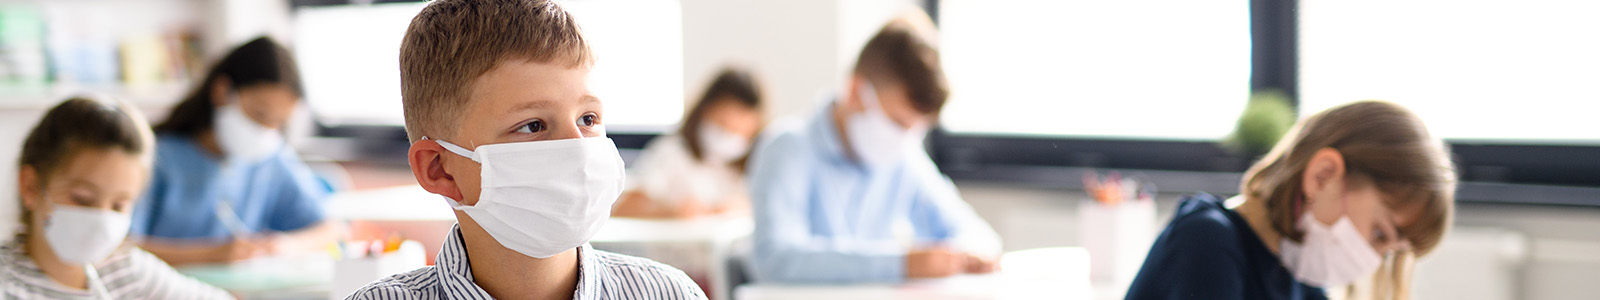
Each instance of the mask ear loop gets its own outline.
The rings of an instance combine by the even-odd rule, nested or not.
[[[447,150],[453,153],[470,159],[476,162],[481,163],[474,150],[470,150],[455,144],[443,140],[431,139],[425,135],[421,140],[432,140]]]

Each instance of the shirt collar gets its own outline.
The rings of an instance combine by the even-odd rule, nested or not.
[[[579,247],[578,253],[579,259],[579,274],[574,300],[600,299],[601,291],[600,279],[601,275],[601,266],[597,256],[591,246],[587,242]]]
[[[810,130],[811,143],[829,160],[838,163],[853,164],[853,161],[845,151],[842,140],[844,136],[840,134],[833,117],[839,97],[830,95],[831,100],[826,102],[819,110],[815,112],[806,127]]]
[[[459,226],[457,223],[452,229],[435,260],[436,274],[448,299],[488,299],[492,298],[488,293],[475,284]],[[590,245],[586,243],[579,247],[579,275],[573,300],[599,299],[601,289],[599,285],[601,272],[598,259]]]

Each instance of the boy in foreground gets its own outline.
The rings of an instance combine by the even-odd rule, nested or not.
[[[358,290],[349,299],[705,299],[704,293],[681,271],[653,261],[591,249],[587,242],[603,224],[623,186],[624,166],[613,141],[606,137],[602,101],[588,90],[587,78],[593,58],[573,17],[551,0],[439,0],[430,4],[412,20],[402,43],[400,61],[406,128],[412,144],[407,155],[413,174],[423,189],[443,196],[454,209],[457,221],[436,259],[436,265],[382,279]]]

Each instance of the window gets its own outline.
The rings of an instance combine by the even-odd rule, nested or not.
[[[1030,1],[1022,0],[966,1],[950,0],[939,3],[942,56],[953,94],[944,111],[943,124],[951,132],[1055,136],[1124,137],[1147,139],[1217,140],[1231,133],[1249,94],[1251,55],[1249,2],[1236,0],[1074,1]]]
[[[308,100],[323,122],[332,125],[402,125],[403,117],[400,96],[398,60],[400,44],[406,28],[425,3],[305,7],[298,10],[294,20],[296,30],[294,48],[303,74]],[[566,1],[561,4],[575,16],[598,60],[590,75],[590,86],[593,92],[604,100],[610,129],[627,131],[631,128],[660,128],[677,122],[683,112],[681,11],[675,1],[626,0],[622,1]]]
[[[578,21],[597,58],[596,67],[591,71],[590,88],[604,101],[609,131],[659,131],[679,121],[684,111],[682,33],[681,9],[677,1],[635,0],[613,0],[609,1],[562,1],[563,7],[570,11]]]
[[[300,69],[308,103],[322,122],[331,125],[403,125],[398,59],[400,43],[411,20],[426,3],[400,3],[363,6],[341,6],[307,7],[298,9],[293,20],[295,30],[293,48]]]
[[[1300,5],[1300,96],[1302,115],[1350,101],[1366,99],[1382,99],[1404,104],[1420,114],[1434,133],[1446,139],[1529,144],[1600,144],[1600,119],[1594,116],[1600,97],[1600,42],[1600,2],[1560,0],[1496,1],[1392,0],[1303,0]]]

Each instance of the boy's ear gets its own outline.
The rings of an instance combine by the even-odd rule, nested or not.
[[[1302,175],[1302,189],[1306,196],[1306,201],[1311,201],[1314,195],[1321,195],[1328,192],[1329,188],[1338,188],[1343,185],[1343,181],[1345,177],[1345,163],[1342,155],[1338,150],[1331,148],[1322,148],[1314,153]]]
[[[42,194],[39,175],[36,168],[30,165],[22,165],[19,169],[18,184],[18,188],[22,204],[26,208],[30,210],[35,210],[37,205],[36,202],[40,201],[41,195]],[[21,220],[27,222],[30,220]]]
[[[442,161],[442,155],[447,151],[439,144],[432,140],[418,140],[411,145],[408,152],[408,161],[414,176],[421,187],[427,191],[447,197],[459,202],[463,200],[463,196],[454,179],[450,174],[446,173]]]

